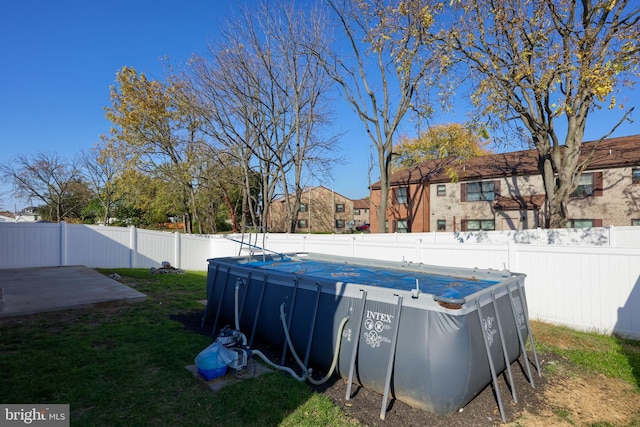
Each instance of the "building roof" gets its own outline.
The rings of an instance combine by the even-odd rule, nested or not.
[[[370,204],[369,199],[356,199],[358,200],[353,200],[354,209],[368,209],[370,208]]]
[[[321,185],[319,186],[307,186],[302,189],[302,201],[304,204],[304,198],[307,197],[309,192],[323,194],[324,192],[331,193],[343,199],[351,200],[349,198],[331,189]],[[280,195],[272,201],[275,203],[283,203],[288,199],[284,195]],[[296,195],[294,193],[290,193],[289,196],[290,199]]]
[[[537,194],[535,195],[519,195],[497,196],[493,206],[497,210],[503,210],[507,211],[514,210],[539,210],[545,203],[545,194]]]
[[[440,183],[451,182],[451,171],[455,172],[459,181],[463,181],[521,175],[539,175],[538,164],[538,155],[536,150],[524,150],[514,152],[491,154],[460,161],[452,157],[429,160],[410,168],[401,170],[392,174],[390,180],[391,186],[421,183]],[[592,170],[640,165],[640,135],[633,135],[624,137],[612,138],[598,142],[594,141],[584,142],[581,154],[581,159],[585,159],[595,146],[592,161],[586,170]],[[379,181],[370,186],[372,190],[381,189]]]

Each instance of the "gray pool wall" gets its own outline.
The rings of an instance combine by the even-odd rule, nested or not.
[[[396,348],[393,359],[390,395],[414,407],[442,415],[453,413],[466,405],[492,381],[486,345],[499,374],[507,368],[497,321],[499,316],[509,365],[521,355],[518,329],[526,342],[527,328],[524,320],[526,307],[521,294],[525,276],[507,271],[453,268],[313,254],[287,254],[285,256],[406,270],[408,274],[417,271],[450,276],[454,280],[461,277],[497,281],[494,285],[466,297],[466,302],[458,309],[445,308],[424,291],[416,295],[408,291],[340,281],[320,281],[317,277],[251,268],[246,265],[256,257],[231,257],[209,259],[207,293],[208,304],[204,320],[215,329],[234,324],[236,283],[242,283],[239,290],[239,327],[249,339],[268,343],[286,354],[285,337],[280,317],[280,307],[284,302],[291,339],[297,352],[315,372],[324,372],[330,367],[339,325],[344,317],[350,317],[342,333],[337,373],[344,378],[348,378],[354,345],[359,334],[353,382],[382,394],[385,388],[386,371],[392,351],[393,331],[398,327]],[[280,255],[266,257],[277,262]],[[364,311],[361,306],[366,291]],[[478,305],[481,309],[482,320],[478,314]],[[401,297],[401,311],[397,309]]]

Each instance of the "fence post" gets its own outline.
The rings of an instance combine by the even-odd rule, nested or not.
[[[608,227],[609,239],[609,246],[612,247],[616,246],[615,237],[616,233],[613,225],[611,225]]]
[[[133,225],[129,227],[130,231],[130,253],[129,268],[136,268],[136,262],[138,249],[137,246],[137,228]]]
[[[417,239],[416,246],[416,262],[421,263],[422,263],[422,256],[421,258],[422,253],[421,249],[422,245],[422,239],[420,238],[421,239]]]
[[[508,249],[507,265],[506,267],[509,271],[513,271],[516,267],[516,248],[515,241],[510,239],[507,243]]]
[[[179,232],[175,232],[174,257],[175,263],[175,267],[177,268],[181,268],[181,236]]]
[[[67,223],[64,221],[60,221],[60,237],[59,248],[60,252],[59,261],[60,266],[66,266],[68,261],[67,256],[68,235],[67,234]]]

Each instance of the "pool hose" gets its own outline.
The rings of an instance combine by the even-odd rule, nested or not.
[[[330,368],[325,376],[321,380],[316,380],[311,377],[311,368],[306,373],[307,380],[314,385],[320,385],[325,383],[331,376],[337,364],[339,353],[340,352],[341,338],[343,331],[345,325],[349,319],[349,315],[348,317],[343,318],[338,328],[334,353]],[[284,311],[285,303],[283,303],[280,308],[281,320],[288,345],[296,361],[303,370],[305,369],[305,365],[300,359],[296,352],[292,343],[286,323],[286,315]]]
[[[299,381],[303,381],[307,380],[314,385],[320,385],[326,382],[331,376],[337,364],[340,349],[342,333],[345,325],[349,319],[348,315],[342,320],[338,328],[338,333],[336,337],[336,343],[332,363],[326,375],[321,380],[316,380],[311,377],[311,369],[305,370],[305,366],[297,354],[293,346],[286,323],[286,316],[284,312],[285,302],[280,307],[281,320],[288,345],[296,361],[303,370],[302,375],[297,375],[291,368],[273,363],[271,360],[260,351],[252,349],[248,350],[252,356],[254,354],[261,358],[266,363],[273,368],[287,372],[294,378]],[[242,340],[243,346],[246,346],[246,336],[240,331],[239,318],[239,291],[240,285],[244,283],[243,279],[237,278],[235,286],[235,328],[240,334]]]

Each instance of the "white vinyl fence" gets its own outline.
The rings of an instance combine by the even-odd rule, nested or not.
[[[251,243],[277,253],[300,252],[328,253],[333,255],[449,266],[506,269],[528,275],[525,282],[531,318],[569,326],[575,328],[640,338],[640,227],[617,227],[586,230],[531,230],[515,232],[309,235],[305,234],[270,234],[254,236]],[[181,269],[205,271],[208,258],[240,255],[242,236],[197,236],[129,228],[61,224],[0,223],[0,269],[72,265],[84,265],[94,268],[143,268],[158,267],[164,260]]]

